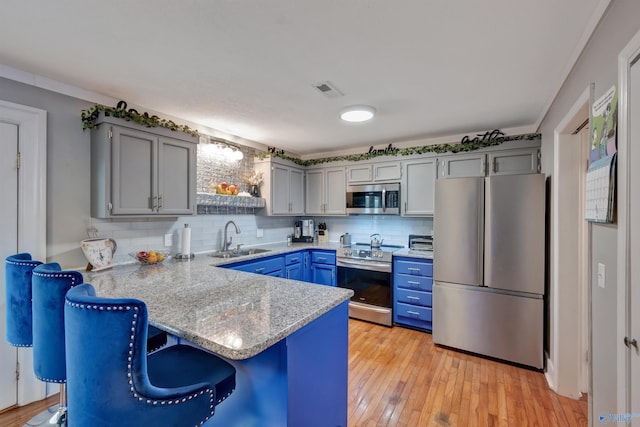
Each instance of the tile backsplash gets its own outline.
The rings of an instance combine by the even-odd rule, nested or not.
[[[186,223],[191,227],[191,249],[194,254],[220,249],[222,245],[224,225],[231,219],[240,227],[241,233],[236,235],[234,227],[229,226],[228,235],[233,238],[232,247],[241,244],[248,246],[285,242],[288,235],[293,233],[293,223],[298,217],[269,217],[258,215],[198,215],[179,218],[175,220],[166,220],[149,218],[130,220],[91,219],[90,226],[96,228],[98,237],[110,237],[117,241],[118,247],[114,260],[115,264],[134,260],[127,254],[143,250],[167,250],[174,254],[179,252],[182,229]],[[301,218],[314,218],[316,226],[320,222],[326,223],[330,242],[338,242],[341,234],[351,233],[353,242],[369,242],[371,233],[379,233],[386,244],[407,245],[408,234],[432,234],[433,226],[433,218],[408,218],[397,216],[384,216],[360,215],[347,217],[299,217]],[[172,234],[172,247],[164,247],[164,234]],[[257,237],[258,230],[262,230],[262,237]]]

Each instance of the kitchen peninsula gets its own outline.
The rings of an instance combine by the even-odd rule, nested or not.
[[[237,388],[231,396],[217,408],[214,416],[208,425],[232,427],[269,426],[347,426],[348,322],[348,303],[353,291],[344,289],[276,278],[216,267],[223,261],[201,255],[188,262],[167,261],[159,265],[121,265],[105,271],[85,273],[85,281],[94,285],[99,296],[116,298],[127,297],[138,298],[147,304],[151,324],[165,330],[182,342],[192,343],[227,359],[237,369]]]

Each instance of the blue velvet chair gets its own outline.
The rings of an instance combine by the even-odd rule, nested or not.
[[[37,378],[45,382],[60,384],[60,401],[57,411],[48,422],[53,425],[64,425],[66,421],[66,395],[65,391],[66,373],[65,350],[64,315],[64,305],[66,292],[73,287],[83,283],[83,276],[79,271],[62,270],[58,263],[46,263],[38,266],[33,270],[32,285],[33,331],[33,353],[34,371]]]
[[[6,297],[6,338],[9,344],[16,347],[30,347],[33,345],[32,324],[32,307],[31,303],[32,295],[32,270],[43,262],[33,260],[29,253],[19,253],[8,257],[5,259]]]
[[[84,284],[72,288],[66,295],[65,318],[69,427],[197,426],[202,425],[213,416],[215,407],[229,396],[235,388],[235,368],[219,357],[187,345],[173,345],[147,355],[147,336],[148,314],[144,302],[134,299],[109,299],[97,297],[92,285]]]

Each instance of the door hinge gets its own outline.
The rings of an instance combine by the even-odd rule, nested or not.
[[[19,381],[20,377],[20,363],[18,362],[16,362],[16,369],[15,373],[16,377],[16,381]]]
[[[542,172],[541,171],[541,151],[539,150],[537,150],[537,168],[536,168],[538,173]]]
[[[112,202],[108,202],[107,205],[107,207],[108,211],[112,211],[113,207]]]
[[[112,128],[110,128],[108,134],[108,138],[110,143],[112,141],[113,135]]]
[[[19,152],[17,152],[16,159],[16,168],[19,170],[21,166],[21,153]]]

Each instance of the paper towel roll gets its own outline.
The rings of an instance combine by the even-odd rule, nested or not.
[[[190,255],[191,251],[190,247],[191,241],[191,230],[188,224],[185,224],[185,226],[182,231],[181,246],[181,254],[184,255]]]

